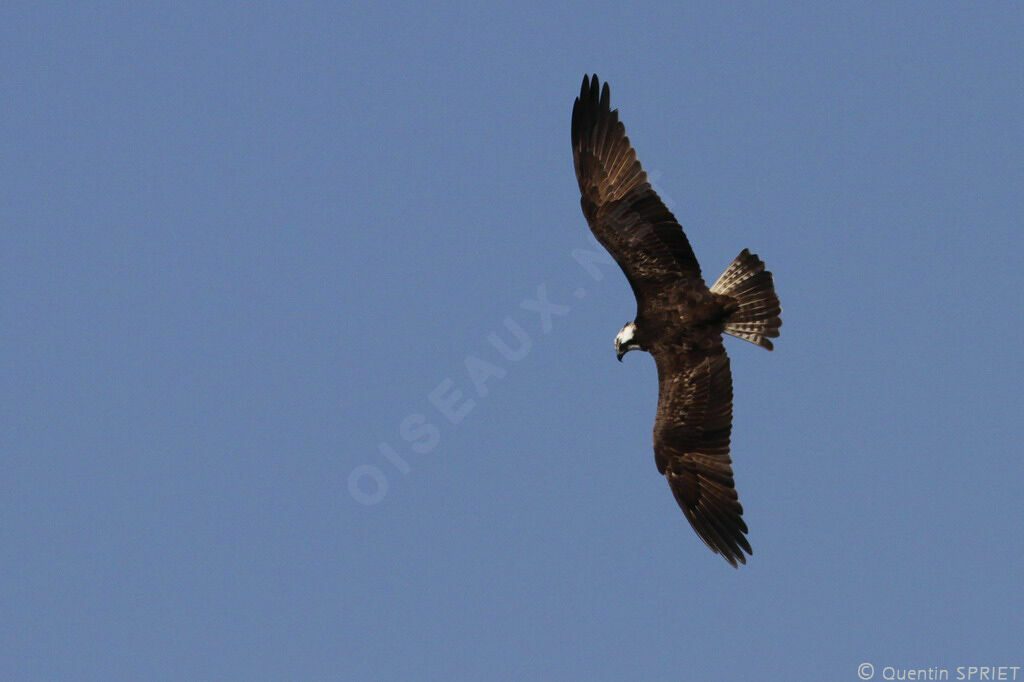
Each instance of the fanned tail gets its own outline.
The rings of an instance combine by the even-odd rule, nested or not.
[[[779,337],[781,306],[774,290],[772,275],[757,256],[744,249],[711,287],[711,292],[732,299],[738,307],[729,316],[724,328],[726,333],[753,343],[769,350],[774,349],[770,338]]]

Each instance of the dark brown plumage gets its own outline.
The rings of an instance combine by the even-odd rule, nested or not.
[[[771,350],[770,338],[778,336],[780,310],[771,275],[756,256],[744,249],[710,290],[704,282],[698,263],[682,228],[652,189],[610,101],[609,85],[601,86],[597,77],[585,77],[572,113],[572,144],[583,212],[593,232],[622,268],[637,299],[637,315],[615,338],[619,358],[630,349],[646,350],[654,356],[659,374],[659,402],[654,428],[655,461],[687,519],[704,542],[735,567],[752,553],[735,488],[729,451],[732,414],[732,378],[721,334],[728,333]]]

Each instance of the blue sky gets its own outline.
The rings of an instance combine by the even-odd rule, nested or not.
[[[912,669],[1024,664],[1022,392],[1023,13],[1018,3],[554,3],[541,10],[510,3],[483,5],[315,3],[6,3],[0,14],[0,222],[3,475],[0,479],[0,676],[4,679],[856,679],[859,663]],[[785,323],[773,353],[729,339],[736,393],[732,452],[755,555],[738,571],[709,552],[691,531],[654,465],[650,439],[657,391],[653,360],[636,352],[617,364],[611,339],[635,309],[625,277],[602,261],[585,268],[572,253],[594,248],[580,211],[568,137],[571,104],[585,72],[605,78],[644,166],[684,227],[710,280],[746,246],[774,271]],[[560,308],[547,319],[533,309],[540,294]]]

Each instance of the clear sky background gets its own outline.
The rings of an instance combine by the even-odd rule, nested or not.
[[[855,680],[860,662],[901,668],[1024,664],[1024,463],[1022,447],[1024,13],[1019,3],[587,3],[448,5],[409,3],[5,3],[0,15],[2,472],[0,494],[0,679],[564,679]],[[710,281],[746,246],[773,270],[785,321],[773,354],[729,338],[736,395],[732,454],[755,555],[737,571],[705,548],[686,523],[652,458],[656,379],[652,358],[637,352],[616,363],[611,340],[636,309],[628,284],[615,266],[582,267],[572,252],[592,249],[573,172],[569,139],[570,108],[587,71],[606,79],[642,162],[685,229]],[[530,305],[540,291],[561,308],[547,322]]]

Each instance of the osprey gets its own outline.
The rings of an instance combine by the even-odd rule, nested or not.
[[[771,275],[757,256],[744,249],[710,289],[705,284],[697,260],[678,222],[653,190],[619,119],[617,110],[611,110],[609,85],[601,86],[596,75],[585,79],[573,108],[571,132],[575,170],[581,193],[581,207],[593,233],[623,269],[637,300],[637,316],[617,333],[613,344],[619,361],[630,350],[645,350],[654,356],[659,376],[659,396],[653,438],[656,467],[665,476],[679,506],[700,538],[736,568],[752,552],[735,487],[729,451],[732,414],[732,382],[729,361],[723,343],[723,332],[772,350],[771,338],[779,336],[781,310]]]

